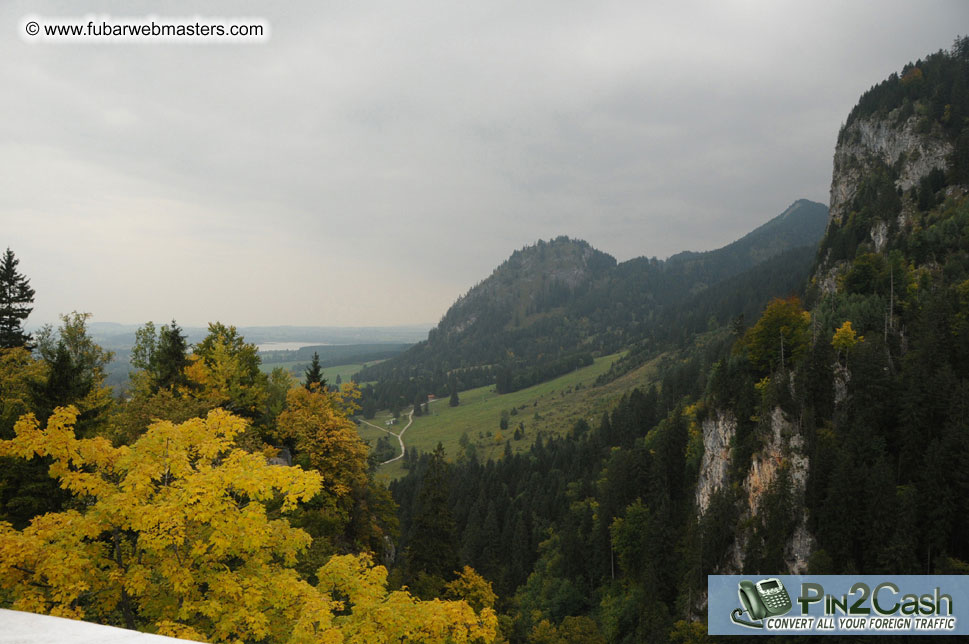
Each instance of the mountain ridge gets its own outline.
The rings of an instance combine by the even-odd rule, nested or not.
[[[834,214],[814,263],[801,282],[805,300],[779,293],[754,318],[687,337],[675,350],[653,355],[657,378],[645,389],[633,390],[597,421],[584,414],[563,437],[538,437],[525,453],[506,450],[502,459],[457,458],[452,465],[447,508],[456,524],[452,541],[466,563],[494,583],[506,605],[509,640],[523,642],[536,633],[571,633],[581,621],[590,641],[632,642],[706,641],[706,625],[727,615],[710,613],[709,575],[734,574],[761,578],[783,574],[836,575],[964,575],[969,567],[969,269],[969,38],[964,36],[950,51],[934,54],[873,87],[860,98],[839,141],[832,179]],[[911,131],[909,115],[917,115],[918,135],[938,139],[951,153],[920,169],[906,163],[924,146],[916,140],[897,157],[845,154],[855,143],[850,128],[866,121],[891,137]],[[427,455],[391,487],[400,505],[402,548],[429,535],[414,520],[419,490],[434,456]],[[744,294],[723,282],[705,293]],[[903,627],[894,636],[919,634]]]
[[[562,236],[518,249],[486,278],[472,287],[450,307],[427,338],[400,356],[359,372],[358,381],[383,383],[383,390],[365,390],[365,398],[373,395],[375,406],[401,408],[430,393],[444,395],[454,386],[459,390],[495,383],[501,391],[511,391],[556,376],[592,360],[593,356],[609,354],[650,336],[662,310],[794,247],[816,245],[827,223],[827,207],[801,198],[749,233],[716,250],[692,253],[679,253],[666,260],[641,257],[620,262],[586,242]]]

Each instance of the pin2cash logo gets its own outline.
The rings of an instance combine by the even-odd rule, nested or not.
[[[764,628],[763,620],[767,617],[786,615],[792,608],[792,602],[782,582],[777,578],[768,578],[757,582],[746,580],[741,581],[738,586],[738,595],[743,608],[738,608],[731,612],[731,620],[736,624],[750,628]],[[760,623],[756,623],[741,618],[746,611],[748,617]]]

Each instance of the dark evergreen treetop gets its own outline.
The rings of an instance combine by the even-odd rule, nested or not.
[[[326,388],[327,383],[322,374],[322,370],[318,352],[314,352],[311,364],[305,371],[305,376],[304,385],[308,390],[312,390],[315,383],[321,390]]]
[[[94,385],[94,373],[86,368],[82,361],[73,356],[65,343],[61,339],[55,346],[55,351],[48,361],[50,366],[48,379],[31,384],[31,396],[36,415],[43,419],[49,418],[55,408],[76,403],[89,394]]]
[[[177,386],[187,386],[189,381],[184,372],[185,367],[189,364],[188,355],[188,343],[181,329],[173,319],[171,326],[163,325],[160,330],[158,342],[151,360],[151,367],[157,386],[164,389],[176,390]]]
[[[845,131],[855,120],[877,114],[885,115],[897,108],[904,110],[898,115],[903,119],[918,113],[923,121],[921,127],[927,130],[935,124],[950,134],[957,134],[966,126],[965,119],[969,114],[965,110],[966,97],[969,90],[969,37],[957,37],[950,51],[941,50],[915,62],[907,64],[900,73],[894,73],[864,93],[850,113],[839,137],[843,137]]]
[[[136,332],[136,343],[131,352],[131,361],[134,366],[144,370],[149,378],[151,389],[155,393],[160,389],[168,390],[178,394],[179,388],[190,387],[192,383],[185,373],[185,369],[189,364],[187,339],[181,329],[173,319],[170,326],[164,324],[156,335],[154,323],[148,322]]]
[[[450,485],[450,467],[446,460],[443,446],[439,443],[424,469],[416,504],[414,518],[409,536],[407,552],[408,577],[414,581],[421,573],[445,580],[449,580],[458,566],[454,519],[449,507]]]
[[[0,348],[10,348],[30,345],[31,336],[23,331],[22,323],[32,311],[35,291],[29,286],[29,280],[17,271],[18,262],[13,253],[8,247],[0,263]]]

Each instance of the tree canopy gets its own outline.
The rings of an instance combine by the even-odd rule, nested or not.
[[[785,362],[792,365],[801,358],[810,340],[810,314],[805,311],[798,297],[792,297],[785,299],[776,298],[769,303],[758,321],[747,332],[744,338],[744,344],[750,360],[755,366],[771,372]]]
[[[72,430],[79,412],[73,407],[58,408],[43,427],[30,413],[17,422],[15,438],[0,442],[0,454],[24,458],[39,456],[51,459],[50,471],[78,501],[76,508],[38,516],[22,531],[0,522],[0,585],[12,596],[15,609],[122,624],[168,635],[221,642],[271,639],[284,642],[393,641],[409,638],[432,642],[494,639],[497,623],[494,611],[486,606],[476,611],[463,600],[419,602],[404,591],[386,591],[386,570],[364,555],[333,556],[318,572],[319,586],[311,586],[295,569],[298,555],[307,548],[312,537],[288,523],[284,515],[319,492],[324,480],[318,472],[267,464],[266,457],[239,449],[233,441],[245,428],[245,420],[221,409],[179,424],[159,420],[129,446],[114,447],[104,438],[77,439]]]
[[[0,348],[10,348],[30,345],[31,336],[23,330],[23,321],[32,313],[35,291],[29,286],[29,280],[17,270],[19,261],[8,247],[0,260]]]

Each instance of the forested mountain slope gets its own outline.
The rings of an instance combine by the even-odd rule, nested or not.
[[[398,357],[362,371],[357,377],[359,382],[380,381],[376,389],[365,391],[364,405],[370,398],[376,407],[402,407],[429,393],[446,394],[452,386],[461,390],[494,382],[500,392],[515,391],[589,363],[593,356],[614,352],[651,336],[664,312],[687,298],[793,248],[816,245],[823,232],[828,210],[822,205],[800,199],[775,218],[739,240],[720,249],[702,253],[681,253],[663,261],[643,257],[617,264],[611,256],[596,250],[585,242],[562,237],[518,250],[486,279],[471,289],[450,308],[426,340]]]
[[[512,642],[547,641],[580,631],[586,641],[633,642],[704,641],[707,573],[928,574],[969,573],[969,239],[969,39],[960,39],[954,47],[909,65],[865,94],[840,133],[833,176],[831,217],[804,301],[781,292],[756,318],[682,343],[677,357],[668,361],[657,388],[633,392],[595,423],[579,422],[569,437],[536,443],[529,453],[486,463],[463,461],[444,467],[442,454],[428,456],[391,488],[400,504],[404,543],[428,542],[420,518],[431,512],[438,517],[437,549],[447,549],[497,583],[504,633]],[[447,491],[432,504],[423,492],[431,482]],[[422,571],[404,562],[410,576]]]

